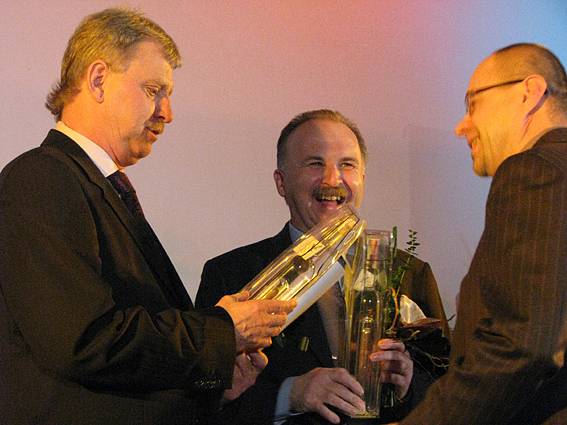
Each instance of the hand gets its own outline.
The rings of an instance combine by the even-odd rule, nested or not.
[[[335,407],[347,414],[352,416],[361,411],[365,410],[365,405],[362,399],[363,389],[353,376],[344,369],[340,368],[316,368],[303,375],[294,378],[290,395],[290,408],[295,411],[302,412],[316,412],[329,422],[336,424],[340,423],[340,418],[327,405]]]
[[[223,401],[231,401],[236,399],[245,391],[256,382],[257,377],[266,366],[268,362],[267,356],[261,352],[248,353],[250,354],[241,353],[236,356],[235,365],[233,374],[232,385],[230,389],[224,391],[223,396]]]
[[[370,355],[370,360],[374,362],[380,362],[380,381],[383,383],[392,383],[395,387],[396,396],[400,399],[403,399],[407,393],[413,377],[413,362],[403,343],[392,339],[383,339],[378,342],[378,350]]]
[[[248,291],[236,294],[224,296],[216,305],[225,309],[231,317],[235,328],[236,344],[236,352],[254,352],[260,349],[271,345],[271,337],[278,335],[281,331],[287,319],[287,314],[293,310],[297,304],[295,300],[289,301],[265,300],[248,300],[249,295]]]

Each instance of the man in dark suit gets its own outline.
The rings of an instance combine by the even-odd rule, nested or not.
[[[468,425],[481,424],[567,424],[567,376],[565,368],[565,354],[567,339],[567,127],[567,78],[564,67],[550,51],[539,45],[522,43],[506,47],[493,53],[478,66],[471,77],[465,99],[466,113],[455,129],[456,134],[467,139],[476,175],[494,176],[487,201],[485,227],[469,270],[462,283],[450,366],[446,375],[431,387],[424,400],[402,424]]]
[[[195,311],[178,275],[143,213],[133,189],[122,170],[150,153],[152,145],[172,118],[170,99],[173,82],[172,71],[181,63],[176,45],[164,30],[138,12],[122,9],[108,9],[85,18],[70,40],[62,64],[61,81],[48,97],[47,105],[59,122],[39,147],[22,155],[7,165],[0,176],[0,408],[2,424],[122,424],[203,424],[218,406],[222,393],[228,400],[237,396],[253,382],[267,359],[255,351],[270,344],[271,336],[277,335],[294,303],[246,301],[246,295],[227,296],[208,309]]]
[[[224,295],[240,289],[302,234],[345,203],[358,207],[362,201],[366,158],[366,149],[362,135],[356,125],[338,112],[329,110],[315,110],[298,115],[282,131],[278,142],[277,155],[278,167],[274,174],[277,190],[289,206],[291,219],[276,236],[234,250],[208,261],[204,267],[196,304],[201,307],[213,305]],[[333,297],[329,293],[290,325],[271,347],[265,350],[270,362],[255,384],[237,400],[224,408],[219,423],[236,422],[240,424],[272,424],[282,417],[289,423],[339,423],[338,411],[352,415],[363,409],[360,384],[343,369],[335,367],[329,334],[332,325],[339,317],[328,309]],[[396,407],[397,413],[404,414],[414,401],[419,399],[432,378],[427,372],[414,374],[414,365],[403,343],[383,339],[380,350],[373,357],[383,365],[383,382],[395,384],[397,398],[404,402]],[[446,330],[446,319],[433,275],[428,265],[413,257],[410,262],[411,266],[402,285],[402,291],[424,308],[426,315],[443,319]]]

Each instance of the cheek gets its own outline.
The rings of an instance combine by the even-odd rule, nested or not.
[[[147,99],[139,99],[135,107],[138,114],[138,118],[141,120],[146,121],[151,117],[152,117],[155,110],[155,103]]]
[[[315,173],[304,173],[298,177],[292,182],[290,187],[294,189],[295,193],[301,196],[310,196],[318,180],[318,175]]]
[[[358,172],[352,171],[353,172],[345,173],[343,176],[343,180],[348,187],[349,187],[351,191],[356,192],[360,192],[363,186],[364,179],[362,174]]]
[[[353,205],[358,209],[361,205],[364,193],[364,177],[360,174],[356,173],[356,175],[353,175],[349,178],[345,178],[345,183],[353,194]]]
[[[131,96],[133,95],[123,97],[122,102],[121,108],[125,113],[130,115],[130,120],[137,122],[143,122],[148,120],[152,116],[154,109],[154,102],[142,93],[136,96]]]

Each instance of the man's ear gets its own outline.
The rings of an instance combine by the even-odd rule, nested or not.
[[[526,78],[524,82],[524,96],[523,100],[525,109],[528,115],[535,113],[542,105],[546,98],[548,86],[546,80],[540,74],[535,74]]]
[[[279,169],[276,169],[273,174],[274,181],[276,185],[277,190],[280,196],[285,197],[285,189],[284,178],[284,174],[283,170]]]
[[[87,80],[89,92],[99,104],[104,100],[104,87],[109,71],[109,67],[107,63],[101,60],[97,60],[91,64],[88,68],[87,75]]]

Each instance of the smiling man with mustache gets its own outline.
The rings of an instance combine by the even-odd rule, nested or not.
[[[323,109],[302,113],[291,120],[282,131],[277,144],[277,169],[273,172],[277,190],[289,207],[290,220],[276,236],[229,252],[207,262],[204,267],[196,304],[203,307],[213,305],[223,295],[240,289],[302,234],[346,204],[358,208],[363,200],[367,151],[364,140],[357,126],[339,112]],[[270,359],[269,367],[258,377],[258,383],[245,392],[238,400],[226,406],[219,422],[257,425],[278,423],[285,420],[287,424],[323,424],[340,422],[338,413],[352,415],[365,408],[361,397],[362,387],[346,370],[335,367],[336,328],[339,316],[333,308],[334,297],[330,290],[317,304],[306,311],[298,320],[288,327],[273,346],[264,351]],[[382,382],[394,384],[397,397],[404,402],[386,414],[398,417],[406,413],[413,403],[423,395],[424,389],[430,382],[429,377],[421,381],[422,373],[414,374],[414,365],[403,343],[391,340],[382,340],[379,351],[373,354],[373,359],[382,363]],[[410,295],[424,310],[428,316],[445,319],[439,295],[429,266],[412,257],[412,270],[404,281],[407,285],[420,288],[420,294]],[[430,283],[429,287],[421,283],[428,279]]]

